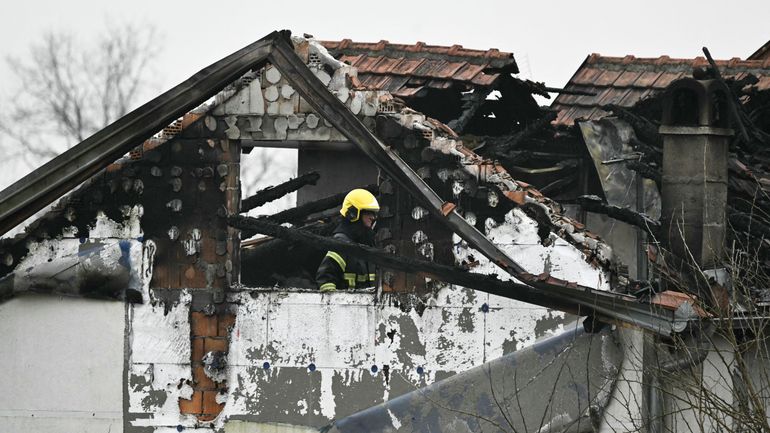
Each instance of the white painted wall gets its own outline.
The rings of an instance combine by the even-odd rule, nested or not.
[[[123,394],[122,382],[124,341],[124,304],[116,301],[100,301],[37,295],[28,295],[0,304],[0,372],[0,432],[17,433],[122,432]]]
[[[599,429],[600,433],[637,432],[645,424],[642,413],[644,391],[643,380],[643,365],[644,331],[631,328],[620,328],[617,332],[623,348],[624,356],[617,382],[604,412]]]

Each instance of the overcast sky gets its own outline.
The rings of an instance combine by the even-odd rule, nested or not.
[[[10,55],[24,58],[32,41],[39,41],[43,33],[50,30],[72,31],[85,40],[104,31],[106,21],[154,24],[163,34],[157,39],[163,53],[154,66],[158,88],[147,96],[152,97],[182,81],[202,68],[277,29],[289,29],[296,34],[309,33],[320,39],[352,39],[358,41],[377,41],[384,39],[394,43],[460,44],[468,48],[482,49],[495,48],[514,53],[523,76],[556,87],[564,85],[588,54],[593,52],[614,56],[656,57],[665,54],[675,58],[701,56],[701,47],[707,45],[716,58],[746,57],[770,39],[770,0],[732,1],[649,1],[629,2],[618,0],[586,1],[442,1],[426,2],[393,0],[383,1],[303,1],[253,0],[248,2],[187,0],[183,1],[133,0],[115,2],[101,1],[5,0],[0,18],[0,53],[3,59]],[[15,84],[4,60],[0,65],[0,97],[9,95]]]
[[[155,24],[164,34],[158,41],[165,55],[157,62],[159,85],[165,90],[218,59],[277,29],[289,29],[298,34],[309,33],[321,39],[349,38],[359,41],[377,41],[383,39],[396,43],[460,44],[466,47],[479,49],[496,48],[514,53],[523,75],[553,86],[563,86],[588,54],[653,56],[690,57],[698,56],[705,44],[716,58],[746,57],[770,38],[770,1],[609,1],[456,1],[428,2],[389,0],[385,1],[303,1],[255,0],[247,2],[225,1],[78,1],[11,0],[5,2],[0,20],[0,55],[24,56],[30,43],[50,29],[72,30],[84,38],[103,32],[105,20]],[[3,94],[9,85],[7,68],[3,64],[0,87]]]

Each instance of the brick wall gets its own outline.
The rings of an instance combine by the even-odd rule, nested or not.
[[[188,289],[192,295],[190,322],[192,384],[193,392],[190,399],[179,399],[180,413],[194,415],[202,422],[212,421],[221,413],[225,404],[217,403],[217,394],[227,392],[225,376],[212,359],[228,355],[228,333],[235,320],[225,301],[225,293],[231,285],[239,281],[240,233],[227,225],[227,216],[239,213],[240,203],[240,145],[237,140],[229,140],[222,135],[223,128],[207,128],[214,118],[200,118],[168,141],[141,156],[144,163],[151,166],[144,176],[145,192],[145,213],[141,223],[146,237],[153,239],[157,246],[153,276],[150,286],[157,296],[161,293],[172,295]]]
[[[235,315],[227,313],[212,314],[208,315],[202,312],[192,312],[190,317],[191,331],[191,362],[193,381],[193,393],[190,400],[180,399],[180,413],[194,415],[201,421],[211,421],[222,411],[224,403],[217,403],[217,395],[221,393],[225,395],[227,391],[227,386],[224,380],[218,381],[211,378],[216,375],[207,374],[207,366],[204,360],[207,356],[212,357],[220,354],[227,355],[229,344],[229,334],[235,322]]]

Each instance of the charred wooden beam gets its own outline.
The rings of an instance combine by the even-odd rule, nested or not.
[[[268,217],[270,221],[278,223],[292,222],[292,223],[300,221],[309,216],[314,214],[340,205],[348,192],[344,192],[317,200],[317,201],[307,203],[300,206],[282,211]],[[378,186],[374,184],[363,187],[370,192],[377,194]]]
[[[683,311],[674,318],[672,310],[651,309],[649,305],[641,305],[635,298],[618,293],[607,292],[556,278],[548,274],[538,275],[531,274],[461,216],[456,210],[446,213],[446,202],[428,186],[394,150],[386,146],[316,78],[294,51],[290,41],[277,39],[269,56],[271,63],[280,69],[288,72],[285,76],[290,83],[306,101],[352,142],[357,144],[366,155],[385,173],[390,176],[419,201],[436,217],[471,246],[512,276],[531,285],[527,290],[533,300],[526,300],[525,290],[508,295],[515,299],[569,311],[579,308],[590,314],[640,326],[655,332],[666,334],[683,331],[697,316]],[[241,217],[232,217],[229,221],[236,223]]]
[[[652,161],[659,165],[663,164],[662,163],[662,156],[663,154],[662,149],[652,146],[634,137],[630,138],[629,143],[632,147],[635,150],[642,153],[644,155],[644,159]]]
[[[256,231],[262,234],[308,245],[321,251],[332,250],[354,255],[382,267],[425,275],[439,280],[488,293],[579,315],[589,315],[616,323],[630,323],[666,335],[683,331],[695,316],[690,312],[669,310],[657,305],[640,302],[633,296],[584,288],[570,283],[560,282],[547,274],[537,276],[524,273],[519,275],[532,286],[512,281],[502,281],[494,275],[478,274],[454,267],[427,261],[397,256],[372,247],[344,242],[311,234],[301,230],[284,227],[266,220],[240,216],[231,216],[227,223],[236,228]]]
[[[395,255],[376,248],[364,245],[344,242],[328,237],[319,236],[303,230],[288,228],[267,220],[240,216],[228,217],[228,223],[235,228],[251,231],[292,242],[305,244],[313,247],[321,251],[331,250],[353,255],[385,268],[414,273],[422,273],[448,283],[455,284],[494,294],[510,297],[512,292],[516,292],[517,297],[522,296],[530,302],[542,305],[543,300],[537,290],[529,286],[511,281],[503,281],[492,275],[476,274],[460,268],[435,263],[428,261]]]
[[[592,96],[598,95],[594,92],[571,89],[560,88],[554,87],[544,86],[543,89],[545,92],[552,93],[556,93],[569,95]]]
[[[317,250],[306,244],[301,244],[278,238],[266,237],[255,240],[242,241],[240,254],[241,260],[241,283],[250,287],[270,286],[285,283],[289,280],[295,285],[302,281],[313,281],[318,266],[325,252]],[[322,236],[331,236],[341,218],[332,218],[327,221],[317,221],[301,227],[303,231]]]
[[[555,93],[572,95],[593,96],[598,95],[594,92],[581,90],[560,88],[547,86],[542,82],[535,82],[527,79],[524,83],[525,83],[532,93],[542,96],[550,100],[550,93]]]
[[[524,150],[519,151],[513,151],[503,157],[508,158],[513,160],[522,159],[544,161],[551,161],[574,160],[579,159],[582,157],[576,153],[562,153],[541,151],[543,152]]]
[[[572,174],[560,178],[546,185],[539,189],[542,194],[549,197],[553,197],[571,186],[576,184],[578,178],[577,174]]]
[[[504,156],[509,149],[514,149],[528,139],[533,137],[557,118],[557,112],[553,111],[547,111],[542,117],[530,123],[522,130],[508,137],[489,139],[489,144],[486,149],[486,152],[500,156]]]
[[[461,116],[456,119],[450,121],[447,125],[448,126],[457,133],[460,134],[475,116],[479,109],[484,103],[492,88],[483,88],[485,89],[476,88],[471,94],[464,98]]]
[[[316,172],[311,172],[275,186],[271,186],[259,191],[254,195],[243,200],[241,206],[241,212],[246,212],[282,197],[307,185],[315,185],[321,176]]]
[[[296,223],[303,220],[309,216],[337,206],[340,206],[347,192],[344,192],[330,196],[289,209],[277,213],[263,218],[279,224],[285,223]],[[242,230],[241,238],[248,239],[258,233],[248,230]],[[378,189],[377,185],[372,184],[363,188],[376,195]]]
[[[601,107],[604,110],[612,113],[621,119],[629,123],[642,141],[657,147],[662,148],[662,138],[658,132],[658,125],[644,117],[636,114],[625,108],[612,104],[608,104]]]
[[[599,197],[592,195],[587,196],[582,196],[577,199],[577,203],[581,205],[587,211],[606,215],[617,220],[640,228],[653,236],[657,236],[661,226],[659,221],[653,219],[644,214],[632,210],[628,208],[611,205],[604,203]]]
[[[660,169],[651,165],[644,163],[640,161],[630,161],[626,163],[626,167],[631,170],[636,172],[644,178],[653,180],[656,184],[659,191],[661,190],[662,180],[662,175]]]

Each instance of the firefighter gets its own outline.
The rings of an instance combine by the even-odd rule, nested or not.
[[[342,221],[334,230],[333,238],[345,242],[364,244],[370,246],[374,246],[374,227],[379,209],[379,205],[373,194],[364,189],[353,189],[344,198],[340,212],[343,217]],[[333,251],[328,251],[322,261],[317,271],[316,280],[321,292],[329,292],[337,290],[356,289],[375,287],[376,275],[374,266],[359,258]]]

